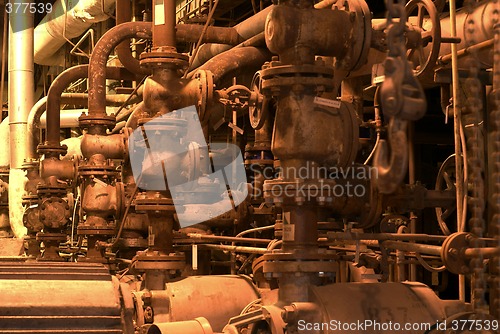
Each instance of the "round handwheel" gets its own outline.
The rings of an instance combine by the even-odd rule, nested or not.
[[[268,100],[265,96],[261,94],[261,81],[260,70],[254,76],[250,87],[251,93],[249,104],[249,117],[252,128],[256,130],[261,129],[264,124],[267,117]]]
[[[455,191],[456,187],[455,154],[453,154],[445,160],[441,166],[436,179],[435,189],[441,191],[446,190],[451,191]],[[452,233],[448,227],[448,222],[456,221],[456,218],[454,214],[456,211],[456,202],[455,202],[447,208],[437,207],[435,209],[438,223],[440,228],[444,235],[449,235]]]
[[[424,76],[432,73],[439,55],[441,40],[441,32],[439,14],[434,3],[430,0],[410,0],[405,7],[408,19],[409,28],[410,32],[415,32],[421,35],[412,42],[410,38],[410,45],[407,54],[407,58],[413,62],[413,68],[415,76]]]

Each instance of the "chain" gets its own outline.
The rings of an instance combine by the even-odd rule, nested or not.
[[[386,0],[387,13],[388,35],[387,33],[388,57],[403,57],[406,61],[406,46],[405,35],[404,35],[406,27],[406,19],[405,0]],[[394,23],[393,19],[399,16],[399,22]]]
[[[389,194],[395,192],[404,179],[407,173],[408,163],[407,140],[407,123],[422,118],[427,109],[425,96],[422,86],[416,78],[407,58],[405,41],[406,21],[406,11],[403,0],[385,0],[388,12],[387,21],[389,26],[387,34],[388,55],[384,62],[385,78],[380,88],[380,103],[385,117],[389,120],[388,130],[391,152],[389,156],[387,143],[385,139],[380,140],[374,159],[374,165],[378,171],[378,177],[377,188],[380,193]],[[399,22],[392,22],[395,16],[399,17]]]
[[[492,174],[491,180],[493,185],[492,190],[491,202],[493,214],[489,226],[489,236],[498,239],[497,247],[500,247],[500,20],[499,16],[500,8],[500,1],[496,0],[496,14],[493,18],[494,26],[493,84],[493,88],[490,94],[491,102],[490,124],[493,128],[491,135],[492,146],[494,150],[491,155],[492,163]],[[490,260],[490,271],[493,276],[491,281],[490,290],[491,297],[490,304],[490,309],[493,316],[500,317],[500,258],[495,258]]]
[[[467,62],[467,66],[469,73],[464,86],[467,90],[465,101],[465,108],[462,114],[465,134],[467,141],[467,150],[470,152],[468,156],[469,173],[468,180],[472,187],[468,202],[471,215],[469,222],[470,232],[479,238],[472,238],[469,246],[475,248],[484,247],[484,243],[478,239],[484,236],[485,223],[484,216],[485,209],[484,182],[483,176],[484,168],[484,140],[482,128],[483,114],[482,84],[479,78],[480,70],[480,66],[476,52],[471,52],[471,56]],[[471,299],[475,311],[480,312],[486,311],[487,304],[485,300],[486,282],[483,261],[483,256],[479,253],[470,259],[470,272],[472,273],[471,292]],[[475,44],[475,23],[470,15],[467,20],[466,35],[466,40],[470,42],[470,46]],[[469,14],[473,12],[475,1],[469,0],[466,4],[466,9]]]

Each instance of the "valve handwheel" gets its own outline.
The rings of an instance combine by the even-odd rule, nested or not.
[[[410,45],[407,54],[407,58],[413,62],[413,68],[415,76],[424,76],[433,73],[434,67],[437,61],[439,55],[441,40],[441,32],[439,14],[434,3],[430,0],[410,0],[405,7],[408,19],[409,32],[414,31],[421,35],[414,42],[409,39]],[[416,21],[410,18],[416,16]]]
[[[251,126],[256,130],[261,129],[267,117],[268,105],[269,102],[267,98],[261,94],[261,79],[260,70],[254,76],[250,88],[251,93],[249,103],[249,115]]]

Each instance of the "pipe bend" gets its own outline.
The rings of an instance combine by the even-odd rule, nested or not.
[[[72,67],[64,71],[56,77],[49,89],[46,100],[47,114],[46,120],[47,122],[47,142],[51,144],[58,145],[60,141],[60,107],[63,91],[67,88],[70,83],[82,78],[86,78],[89,72],[89,65],[84,64]],[[106,78],[117,79],[132,79],[136,77],[122,67],[104,67],[104,81]],[[40,117],[43,112],[43,99],[37,102],[30,112],[29,120],[32,122],[29,126],[33,134],[36,130],[31,124],[39,124]],[[104,93],[104,108],[106,104],[106,97]],[[90,99],[90,92],[89,94],[89,101]]]
[[[106,104],[105,99],[106,91],[105,87],[106,75],[106,66],[108,58],[113,50],[122,42],[131,38],[151,38],[151,22],[127,22],[114,27],[105,33],[97,43],[90,59],[90,63],[88,68],[89,82],[89,116],[101,116],[105,115],[105,108]]]
[[[129,41],[125,40],[120,43],[115,49],[115,52],[122,65],[128,70],[133,73],[140,75],[150,75],[151,71],[147,69],[140,66],[139,60],[135,58],[132,54]],[[131,0],[116,0],[116,24],[117,26],[124,23],[131,21]]]

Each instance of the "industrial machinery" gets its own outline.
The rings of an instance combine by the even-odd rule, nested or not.
[[[164,334],[421,333],[499,333],[500,312],[500,1],[362,0],[132,0],[26,1],[2,1],[3,17],[0,148],[0,333]]]

